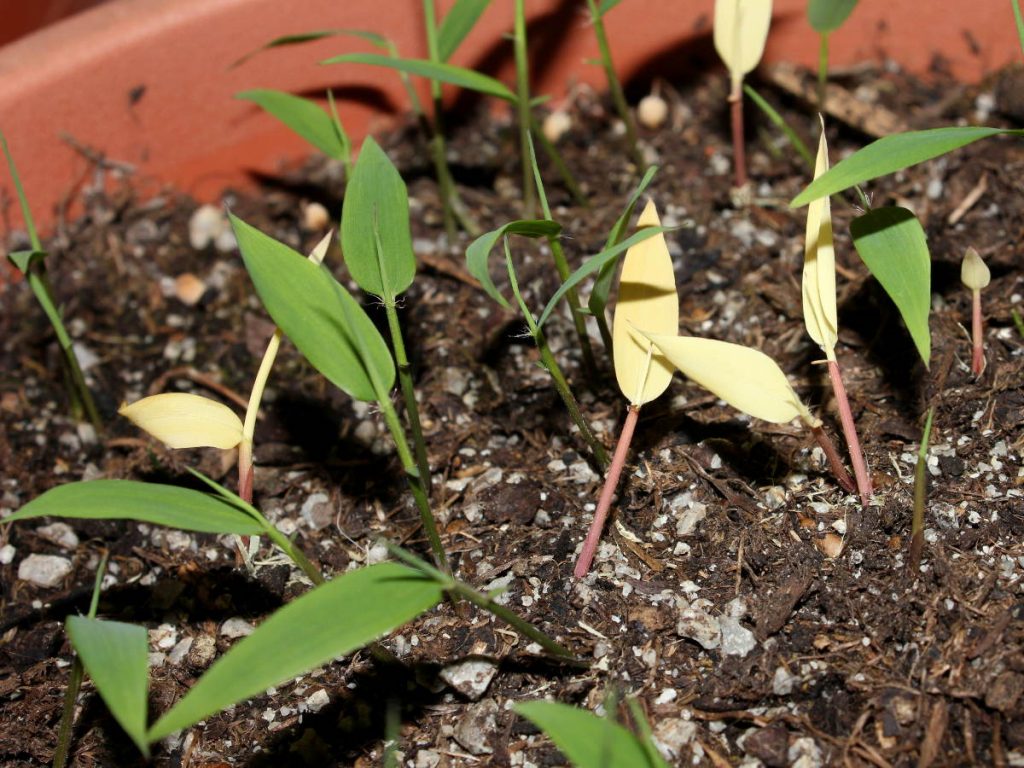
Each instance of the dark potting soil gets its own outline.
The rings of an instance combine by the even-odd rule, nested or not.
[[[502,588],[507,605],[592,663],[582,671],[551,662],[491,615],[442,605],[383,640],[391,660],[363,650],[241,704],[155,747],[154,766],[380,765],[389,706],[400,715],[397,747],[406,766],[550,766],[565,762],[549,740],[510,710],[513,704],[543,696],[593,709],[615,694],[637,696],[673,765],[1024,765],[1024,471],[1021,467],[1024,341],[1012,319],[1024,291],[1017,246],[1024,232],[1024,142],[991,139],[866,187],[873,203],[912,207],[925,226],[934,263],[931,369],[923,367],[894,307],[857,257],[848,238],[851,202],[835,199],[841,365],[877,494],[867,509],[837,486],[805,431],[748,420],[680,376],[663,398],[646,407],[592,575],[577,582],[571,572],[601,484],[519,318],[491,302],[464,269],[465,238],[448,248],[424,139],[410,126],[381,139],[409,183],[419,274],[400,310],[415,369],[443,538],[460,577],[483,590]],[[160,391],[187,391],[244,401],[272,327],[235,252],[189,246],[188,220],[197,205],[175,194],[141,204],[126,189],[86,196],[86,216],[61,226],[52,243],[52,279],[108,425],[101,438],[69,419],[53,336],[24,283],[6,288],[0,313],[1,515],[61,483],[96,476],[190,484],[189,465],[234,485],[232,458],[216,451],[170,451],[115,416],[118,403]],[[251,572],[237,566],[230,541],[139,524],[71,521],[72,538],[37,521],[5,528],[0,543],[0,765],[50,764],[72,655],[61,626],[66,615],[85,611],[99,554],[111,553],[100,616],[146,625],[152,643],[150,709],[164,712],[243,631],[307,588],[283,557],[264,545]],[[800,281],[805,212],[786,205],[807,181],[807,170],[770,125],[748,104],[751,205],[732,202],[724,77],[700,75],[677,89],[661,84],[672,110],[668,125],[642,138],[659,171],[649,191],[661,210],[677,272],[683,333],[755,345],[776,359],[841,443],[832,390],[802,320]],[[380,535],[426,555],[428,549],[379,413],[340,394],[285,344],[256,434],[256,502],[329,574],[381,559]],[[558,145],[589,198],[589,207],[575,206],[553,172],[545,178],[571,264],[597,252],[638,179],[604,99],[580,88],[566,105],[574,124]],[[1012,88],[916,81],[897,72],[862,69],[837,81],[857,113],[827,125],[833,160],[868,141],[871,121],[892,114],[911,129],[966,122],[1013,125]],[[449,155],[465,203],[485,229],[522,217],[514,128],[505,117],[465,109],[455,117]],[[260,195],[229,195],[232,211],[269,234],[307,252],[324,233],[302,227],[301,206],[315,200],[338,212],[344,182],[338,166],[315,162],[267,181]],[[601,441],[612,447],[626,410],[593,327],[599,371],[585,372],[569,320],[561,311],[548,328],[549,340]],[[143,762],[86,680],[74,728],[73,765],[129,767]],[[958,279],[965,247],[978,248],[993,272],[985,297],[987,371],[978,380],[970,373],[969,294]],[[914,467],[924,412],[934,406],[924,557],[917,572],[907,568]],[[558,284],[547,250],[517,241],[514,252],[527,302],[539,311]],[[53,588],[18,579],[19,565],[32,553],[64,557],[71,571]],[[756,84],[806,138],[817,135],[808,109],[769,78]],[[441,673],[470,657],[495,675],[485,690],[453,689]],[[203,281],[206,291],[194,306],[181,302],[174,280],[187,272]],[[345,274],[336,245],[327,259]]]

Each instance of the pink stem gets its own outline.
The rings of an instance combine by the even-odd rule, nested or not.
[[[639,406],[630,404],[628,411],[599,499],[594,518],[574,570],[574,577],[579,578],[586,576],[593,561],[623,467],[638,419]]]
[[[856,488],[854,481],[847,471],[835,446],[830,437],[826,434],[821,426],[811,428],[813,435],[825,454],[834,475],[841,486],[848,492],[853,492]]]
[[[872,487],[870,478],[867,472],[865,460],[860,445],[846,391],[842,380],[838,362],[834,360],[828,360],[828,367],[831,381],[839,410],[840,418],[844,434],[848,447],[858,490],[863,505],[868,506],[872,493]]]
[[[980,290],[971,291],[973,295],[972,318],[972,339],[973,343],[972,358],[972,371],[975,376],[981,376],[985,367],[985,363],[983,343],[983,324],[981,308],[981,294]]]
[[[733,145],[735,185],[738,189],[744,187],[747,181],[743,115],[743,99],[742,90],[738,91],[730,95],[731,109],[731,124]]]

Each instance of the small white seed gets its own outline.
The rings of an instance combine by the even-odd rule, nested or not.
[[[328,224],[330,220],[330,215],[325,206],[317,202],[311,202],[303,208],[303,225],[306,230],[314,232],[322,231]]]
[[[961,279],[964,285],[972,291],[980,290],[988,286],[990,282],[990,271],[976,250],[972,247],[968,247],[962,262]]]
[[[642,126],[648,129],[656,129],[661,127],[665,122],[668,116],[668,105],[664,98],[654,94],[643,97],[639,103],[637,109],[637,116],[638,120]]]
[[[206,290],[206,285],[201,279],[191,272],[180,274],[174,281],[175,295],[182,303],[188,306],[194,306],[199,302]]]
[[[225,227],[224,215],[220,208],[213,205],[207,204],[198,208],[191,216],[189,222],[189,238],[191,246],[197,250],[202,250],[212,243]]]
[[[547,115],[543,122],[542,129],[545,137],[550,143],[555,143],[561,139],[572,127],[572,119],[568,112],[561,110],[555,110]]]

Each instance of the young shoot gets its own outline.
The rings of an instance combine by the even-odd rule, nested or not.
[[[924,522],[927,500],[927,490],[928,474],[927,469],[928,451],[935,407],[931,407],[928,412],[915,467],[914,502],[911,529],[911,539],[908,566],[911,574],[917,573],[923,551],[924,539]]]
[[[807,10],[809,23],[819,35],[819,53],[817,91],[818,111],[823,113],[825,105],[829,57],[829,35],[842,25],[856,6],[858,0],[809,0]]]
[[[972,247],[968,247],[961,265],[961,281],[972,293],[972,362],[971,367],[973,374],[977,377],[981,376],[986,365],[983,342],[983,320],[981,296],[981,291],[989,285],[991,277],[989,269],[976,250]]]
[[[862,504],[867,505],[871,499],[872,488],[834,348],[838,340],[838,318],[836,302],[835,256],[829,197],[821,197],[808,206],[802,288],[804,320],[809,334],[824,352],[829,373]],[[815,178],[828,171],[828,154],[823,120],[815,168]]]
[[[655,350],[651,342],[636,335],[634,329],[641,328],[660,334],[675,334],[678,329],[679,317],[678,298],[672,261],[664,235],[660,233],[628,249],[619,279],[619,292],[613,320],[613,358],[618,386],[629,403],[627,414],[599,499],[594,518],[574,570],[574,577],[581,578],[587,574],[594,558],[637,423],[641,406],[657,398],[668,388],[673,372],[670,363]],[[660,220],[654,203],[650,200],[637,221],[638,228],[660,226]]]
[[[713,35],[716,50],[728,69],[730,76],[730,90],[728,98],[731,109],[731,124],[734,160],[735,188],[743,189],[747,182],[744,136],[743,105],[743,78],[756,67],[762,57],[771,20],[772,0],[715,0]]]

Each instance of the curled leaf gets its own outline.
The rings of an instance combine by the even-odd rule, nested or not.
[[[738,92],[743,77],[757,66],[763,54],[771,19],[772,0],[715,0],[713,31],[715,48],[729,70],[734,89]]]
[[[830,198],[826,196],[816,200],[808,206],[802,286],[804,319],[809,335],[824,351],[827,359],[835,360],[835,346],[838,336],[838,321],[836,301],[835,259],[830,207]],[[816,160],[814,177],[818,178],[828,171],[829,163],[823,118],[822,128]]]
[[[651,343],[645,343],[635,335],[632,328],[641,328],[652,333],[674,335],[678,330],[679,312],[673,265],[664,235],[660,233],[630,247],[626,252],[620,277],[618,297],[613,320],[613,355],[617,381],[622,393],[634,405],[642,405],[658,397],[669,385],[673,372],[671,364],[662,355],[652,354]],[[638,219],[638,227],[659,227],[660,222],[655,205],[651,200]]]
[[[819,424],[799,399],[781,368],[768,356],[759,350],[728,342],[703,338],[653,334],[637,329],[640,333],[654,343],[668,361],[685,375],[735,408],[753,417],[775,423],[786,423],[798,417],[808,425]]]
[[[123,404],[118,412],[141,429],[174,449],[202,447],[231,448],[242,442],[243,426],[238,416],[226,405],[202,396],[188,393],[164,393],[141,399],[131,404]]]

